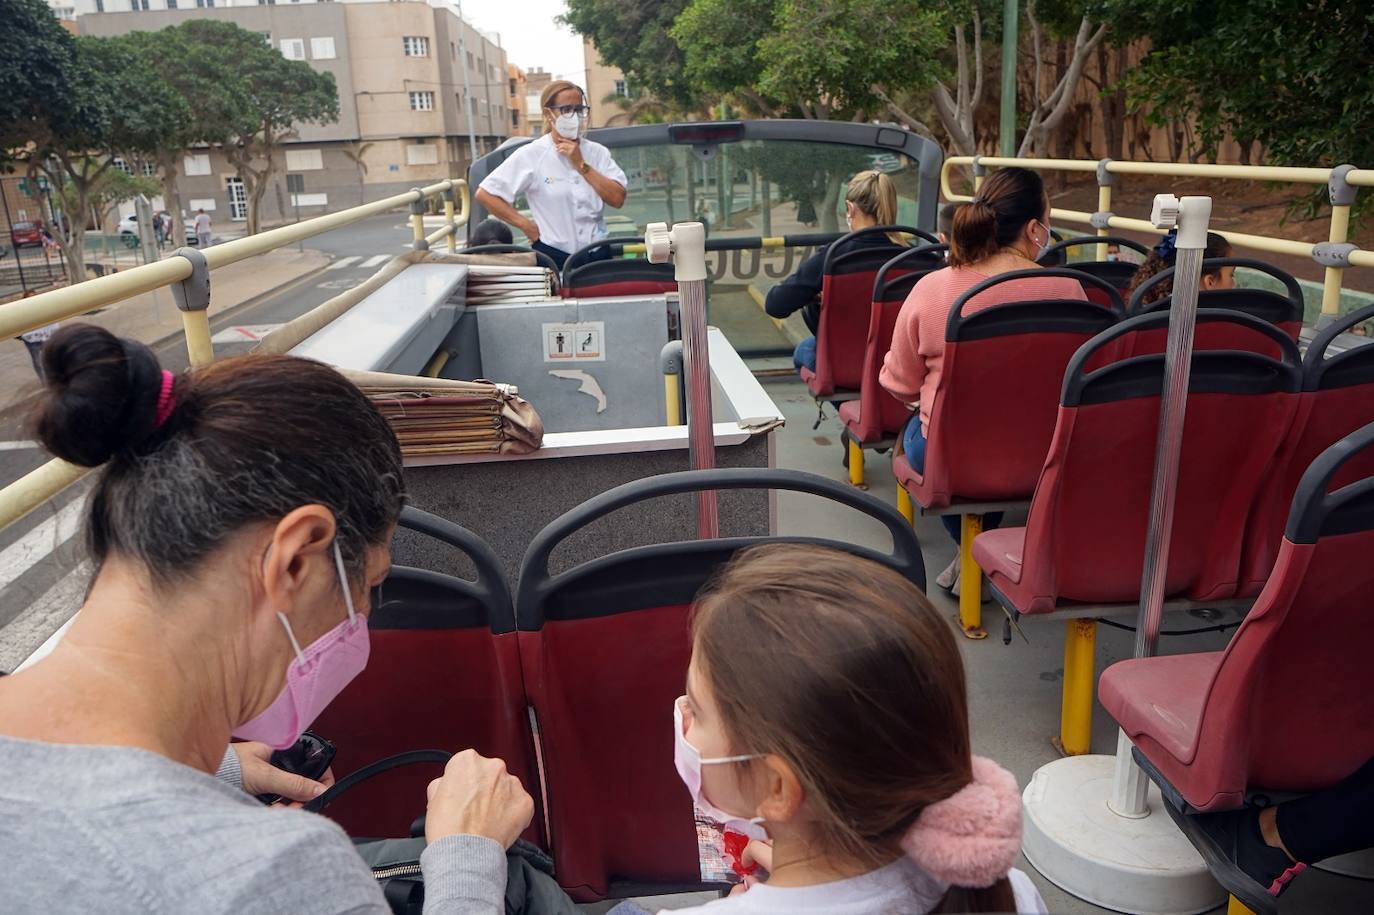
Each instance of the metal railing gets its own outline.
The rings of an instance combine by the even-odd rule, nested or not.
[[[68,286],[0,306],[0,340],[161,288],[170,287],[181,314],[188,353],[192,367],[208,364],[214,359],[208,316],[211,271],[218,269],[403,206],[409,206],[415,248],[425,250],[447,237],[449,252],[456,251],[457,229],[467,223],[472,201],[466,180],[450,179],[373,202],[202,249],[182,248],[160,261]],[[81,477],[89,469],[54,459],[0,490],[0,530],[10,525]],[[427,237],[424,232],[423,217],[426,199],[443,196],[445,225]],[[455,194],[461,194],[461,211],[455,214]]]
[[[1117,216],[1111,211],[1112,195],[1116,175],[1144,175],[1160,177],[1188,177],[1317,185],[1327,185],[1331,209],[1328,241],[1314,244],[1272,236],[1215,230],[1235,246],[1263,252],[1308,257],[1325,268],[1321,309],[1323,321],[1337,316],[1345,269],[1351,266],[1374,267],[1374,251],[1362,250],[1348,241],[1350,210],[1359,187],[1374,187],[1374,169],[1358,169],[1351,165],[1323,168],[1142,162],[1106,159],[1098,160],[1043,159],[976,156],[958,156],[946,158],[940,174],[941,191],[948,201],[967,202],[973,197],[955,193],[950,185],[951,168],[971,166],[976,194],[990,167],[1018,166],[1038,170],[1095,173],[1100,191],[1096,213],[1052,208],[1052,219],[1095,227],[1099,236],[1107,236],[1112,228],[1158,233],[1150,221]],[[1098,259],[1106,259],[1105,246],[1099,246]]]

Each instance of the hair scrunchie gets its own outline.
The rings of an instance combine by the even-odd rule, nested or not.
[[[1014,776],[991,759],[974,755],[972,759],[973,780],[948,798],[926,807],[900,842],[907,856],[932,877],[948,885],[975,888],[988,887],[1007,876],[1021,849],[1022,821],[1021,796]]]
[[[165,424],[176,406],[176,400],[174,391],[175,385],[175,375],[171,372],[164,369],[161,373],[160,388],[156,404],[154,429],[159,428]]]
[[[1170,260],[1174,255],[1176,250],[1177,236],[1176,230],[1171,230],[1153,248],[1154,253],[1163,260]]]

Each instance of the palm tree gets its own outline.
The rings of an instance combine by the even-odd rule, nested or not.
[[[359,204],[364,203],[364,180],[368,170],[364,157],[367,151],[375,144],[371,142],[363,143],[359,142],[344,148],[343,152],[355,165],[358,172],[359,184]]]
[[[617,107],[619,111],[607,119],[605,127],[626,126],[639,123],[664,123],[672,118],[674,111],[669,105],[654,97],[645,90],[637,88],[633,95],[609,94],[602,100],[602,104]]]

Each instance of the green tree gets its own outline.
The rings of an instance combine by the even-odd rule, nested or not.
[[[1165,0],[1148,6],[1151,17],[1146,26],[1156,49],[1133,71],[1128,82],[1130,103],[1158,125],[1190,115],[1196,123],[1194,142],[1203,154],[1214,156],[1221,141],[1230,136],[1244,144],[1261,143],[1271,164],[1321,166],[1374,161],[1374,73],[1361,63],[1374,45],[1374,5],[1346,0],[1316,0],[1301,5],[1284,0]],[[1363,194],[1356,204],[1365,215],[1374,209],[1372,195]],[[1322,204],[1324,189],[1309,200],[1313,208]]]
[[[83,36],[67,43],[59,39],[44,40],[44,46],[57,50],[65,67],[58,85],[51,86],[50,103],[22,120],[23,148],[17,152],[30,176],[45,175],[53,188],[71,188],[64,226],[50,221],[50,231],[62,251],[70,282],[85,280],[85,233],[100,188],[117,156],[129,162],[141,161],[165,144],[168,130],[187,114],[184,101],[125,42]],[[0,94],[25,91],[23,87],[0,83]],[[52,28],[62,31],[54,20]]]
[[[670,28],[689,0],[567,0],[567,11],[558,20],[592,42],[604,63],[621,69],[633,83],[682,109],[693,110],[701,106],[699,94],[684,76],[684,56],[682,50],[670,35]]]
[[[279,168],[278,155],[284,141],[297,137],[299,125],[332,123],[339,115],[338,93],[332,73],[316,71],[303,61],[288,60],[266,43],[259,34],[225,22],[194,19],[178,27],[189,49],[185,61],[191,74],[179,85],[196,104],[204,104],[201,140],[220,145],[244,186],[248,201],[247,230],[251,235],[261,229],[260,211],[262,199]]]
[[[42,0],[0,0],[0,22],[4,22],[5,50],[0,56],[0,163],[22,156],[33,141],[48,133],[48,119],[52,112],[68,110],[73,104],[68,80],[75,53],[75,38],[57,23],[49,6]]]

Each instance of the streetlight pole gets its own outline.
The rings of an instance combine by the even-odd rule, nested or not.
[[[1016,71],[1019,17],[1018,0],[1005,0],[1004,8],[1002,48],[1002,75],[999,136],[1000,144],[1000,154],[1005,157],[1014,157],[1016,153],[1015,137],[1016,129]]]
[[[467,25],[462,15],[462,7],[461,0],[457,0],[456,4],[458,12],[459,24],[459,37],[460,65],[462,69],[464,93],[464,115],[467,125],[469,148],[469,166],[477,157],[477,148],[473,124],[474,116],[474,109],[468,72],[465,36]]]

